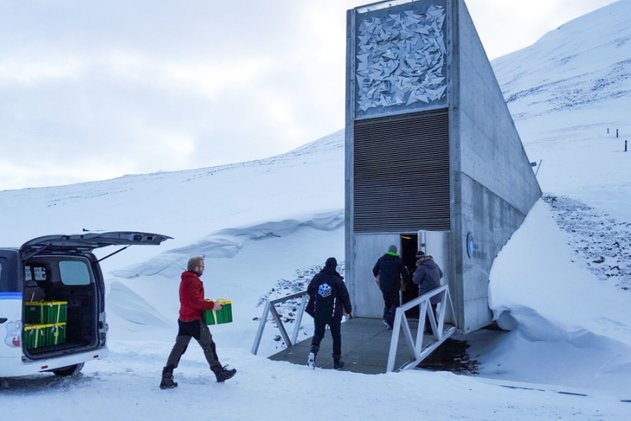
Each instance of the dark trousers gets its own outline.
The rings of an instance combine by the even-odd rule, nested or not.
[[[201,347],[205,357],[210,367],[213,372],[221,371],[222,367],[218,359],[216,351],[216,346],[207,325],[200,320],[185,322],[178,320],[179,329],[175,344],[168,358],[165,370],[171,372],[177,367],[182,356],[186,351],[191,338],[195,338]]]
[[[434,316],[434,318],[438,323],[436,311],[437,307],[437,303],[431,303],[431,307],[426,315],[425,325],[424,332],[427,333],[433,333],[431,326],[429,315],[430,310]]]
[[[396,309],[399,305],[399,290],[392,291],[388,291],[382,290],[383,300],[384,298],[384,305],[383,318],[391,327],[394,322],[394,318]]]
[[[325,328],[327,324],[330,326],[330,330],[333,342],[333,353],[332,355],[335,360],[339,360],[341,356],[341,319],[335,319],[323,320],[316,318],[314,321],[314,335],[312,339],[311,351],[317,354],[321,342],[325,333]]]

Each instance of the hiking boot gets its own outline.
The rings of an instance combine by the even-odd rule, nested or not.
[[[345,365],[345,363],[343,361],[339,360],[334,360],[334,363],[333,368],[337,370],[338,370],[342,369]]]
[[[168,369],[163,369],[161,382],[159,387],[164,390],[165,389],[169,389],[177,387],[178,383],[174,381],[173,376],[173,371]]]
[[[314,352],[310,352],[308,355],[307,364],[308,367],[312,369],[315,369],[315,359],[316,355]]]
[[[236,373],[236,369],[226,369],[226,365],[219,370],[215,371],[214,372],[218,383],[221,383],[233,377]]]

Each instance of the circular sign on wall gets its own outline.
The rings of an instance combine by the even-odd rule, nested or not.
[[[466,238],[466,247],[467,255],[470,259],[472,257],[475,250],[475,246],[474,239],[472,233],[468,232]]]

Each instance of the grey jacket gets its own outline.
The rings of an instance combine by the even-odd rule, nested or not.
[[[439,266],[436,264],[431,256],[424,256],[417,261],[417,266],[413,276],[413,282],[420,286],[420,296],[436,288],[440,287],[440,280],[443,276],[443,273]],[[435,296],[430,299],[431,303],[435,304],[439,302],[439,296]]]

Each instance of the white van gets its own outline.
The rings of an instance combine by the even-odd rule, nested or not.
[[[41,372],[50,372],[62,376],[76,375],[87,361],[102,358],[106,351],[106,337],[107,329],[104,296],[105,292],[103,276],[98,262],[132,245],[159,245],[171,236],[139,232],[108,232],[73,235],[51,235],[30,240],[20,248],[0,248],[0,378],[29,375]],[[123,246],[122,248],[98,260],[92,251],[104,246]]]

